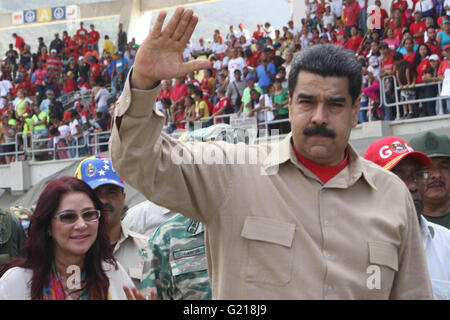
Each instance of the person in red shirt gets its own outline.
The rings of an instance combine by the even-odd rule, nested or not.
[[[411,67],[412,68],[413,68],[415,55],[414,48],[414,43],[412,38],[408,37],[406,37],[403,42],[403,46],[406,50],[406,52],[403,56],[404,59],[410,63]]]
[[[64,43],[66,48],[67,48],[68,45],[71,39],[71,37],[69,36],[67,31],[63,31],[63,37],[62,39]]]
[[[391,13],[394,14],[394,12],[398,11],[400,16],[402,20],[402,26],[406,25],[409,21],[411,17],[409,8],[408,3],[406,0],[393,0],[391,4]],[[413,7],[413,9],[415,4],[414,2]]]
[[[229,99],[226,97],[226,93],[224,89],[220,87],[217,91],[217,95],[219,99],[218,103],[213,107],[212,112],[212,116],[215,120],[215,123],[221,123],[223,119],[219,118],[214,118],[217,116],[223,115],[225,111],[225,109],[231,106]]]
[[[450,44],[444,47],[444,55],[446,59],[441,61],[441,62],[438,69],[438,76],[442,82],[444,80],[444,76],[446,69],[450,68]]]
[[[94,24],[90,24],[90,27],[91,31],[89,33],[89,37],[92,41],[94,46],[94,48],[98,53],[98,42],[100,38],[100,36],[99,32],[95,30],[95,26]]]
[[[351,36],[347,41],[344,46],[347,49],[352,51],[356,54],[358,51],[363,40],[361,36],[359,36],[357,27],[355,26],[354,25],[351,29]]]
[[[394,19],[393,23],[392,25],[391,23],[391,28],[394,32],[394,39],[398,39],[401,40],[402,38],[403,33],[401,23],[401,21],[399,17],[398,17]],[[392,26],[393,25],[393,28]]]
[[[439,44],[436,38],[437,36],[435,28],[433,26],[429,26],[427,29],[428,40],[426,43],[430,49],[431,53],[432,54],[436,54],[438,55],[440,60],[443,61],[442,48]]]
[[[336,45],[341,46],[343,47],[345,44],[345,36],[346,34],[344,30],[339,30],[335,33],[336,39],[331,42],[331,43]]]
[[[408,22],[408,18],[407,20],[405,17],[400,10],[401,9],[394,9],[391,15],[390,24],[393,29],[395,25],[395,21],[397,18],[400,19],[400,23],[401,27],[407,26]]]
[[[419,45],[419,46],[416,52],[416,56],[415,56],[413,69],[416,73],[416,84],[420,84],[423,83],[423,76],[431,66],[429,59],[431,52],[428,46],[424,43]],[[418,99],[422,99],[427,97],[427,90],[425,86],[417,88]],[[413,105],[413,118],[419,117],[420,113],[418,105]]]
[[[351,35],[350,31],[352,26],[357,26],[358,24],[361,9],[358,3],[354,0],[345,0],[346,5],[343,11],[344,13],[345,19],[345,23],[344,23],[347,36],[350,37]]]
[[[16,34],[17,33],[13,33],[13,35],[12,35],[15,40],[15,48],[17,48],[18,49],[20,53],[22,53],[24,49],[25,43],[24,39]]]
[[[375,2],[376,10],[375,8],[370,12],[368,12],[368,21],[370,18],[370,24],[372,27],[374,32],[378,33],[380,37],[384,34],[384,29],[385,25],[389,18],[389,16],[385,9],[384,10],[381,6],[381,2],[380,0],[376,0]]]
[[[82,22],[80,22],[80,28],[76,31],[76,35],[81,39],[85,39],[88,33],[88,29],[87,31],[84,27],[84,23]]]
[[[265,36],[264,35],[263,25],[262,23],[258,23],[257,25],[257,29],[253,34],[252,40],[257,41],[258,41],[259,37]]]
[[[162,98],[170,98],[171,94],[171,80],[164,80],[162,83],[162,88],[159,94],[158,93],[157,101],[161,101]]]
[[[89,61],[88,62],[90,66],[91,80],[92,81],[96,82],[100,80],[102,80],[102,65],[100,61],[94,56],[91,56]]]
[[[392,75],[394,74],[394,70],[395,64],[393,57],[393,53],[390,49],[387,43],[383,42],[382,41],[379,45],[379,49],[381,54],[380,60],[381,66],[381,71],[380,76],[383,77],[388,75]]]
[[[76,87],[75,76],[73,72],[71,71],[69,71],[66,76],[64,82],[64,86],[62,90],[64,96],[64,94],[68,94],[74,91]]]
[[[177,77],[175,84],[171,90],[171,93],[170,98],[172,102],[172,105],[184,105],[184,99],[187,95],[187,87],[185,83],[185,78],[183,77],[179,77],[178,79]]]
[[[416,44],[420,44],[424,43],[424,36],[426,29],[426,24],[424,20],[422,20],[422,16],[420,11],[416,11],[415,13],[414,11],[414,22],[410,25],[409,29],[411,32],[414,38],[414,40]]]

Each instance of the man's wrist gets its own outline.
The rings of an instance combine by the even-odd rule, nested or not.
[[[158,85],[160,81],[155,79],[147,78],[140,76],[139,73],[135,72],[135,70],[134,69],[130,76],[130,86],[135,89],[145,90],[149,90],[153,89]]]

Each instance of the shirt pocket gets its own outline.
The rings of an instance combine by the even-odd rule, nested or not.
[[[211,292],[204,244],[198,244],[190,247],[181,247],[172,251],[170,255],[170,264],[173,288],[170,288],[171,296],[172,299],[202,299],[211,298]]]
[[[369,262],[372,267],[374,265],[380,267],[379,272],[379,278],[380,287],[375,289],[381,290],[383,292],[390,292],[392,287],[396,272],[398,271],[398,251],[397,247],[392,244],[388,242],[378,241],[368,241],[369,253]]]
[[[246,280],[250,282],[258,282],[281,286],[285,285],[290,282],[292,273],[293,255],[292,245],[295,234],[295,225],[276,220],[259,217],[246,217],[242,231],[241,236],[247,240],[248,246]]]

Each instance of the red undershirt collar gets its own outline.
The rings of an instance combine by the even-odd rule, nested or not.
[[[346,149],[344,160],[339,164],[335,166],[327,166],[321,165],[306,158],[300,155],[295,148],[293,142],[291,141],[292,146],[298,160],[302,164],[313,173],[321,180],[323,184],[325,184],[334,177],[346,167],[349,163],[348,159],[349,157],[348,151]]]

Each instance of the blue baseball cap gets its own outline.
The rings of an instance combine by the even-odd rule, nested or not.
[[[116,185],[124,189],[124,184],[112,166],[110,158],[96,155],[87,158],[81,161],[75,173],[75,177],[85,182],[93,189],[95,189],[103,185],[110,184]]]
[[[245,80],[245,82],[252,81],[252,80],[255,81],[256,80],[254,76],[252,74],[248,74]]]

